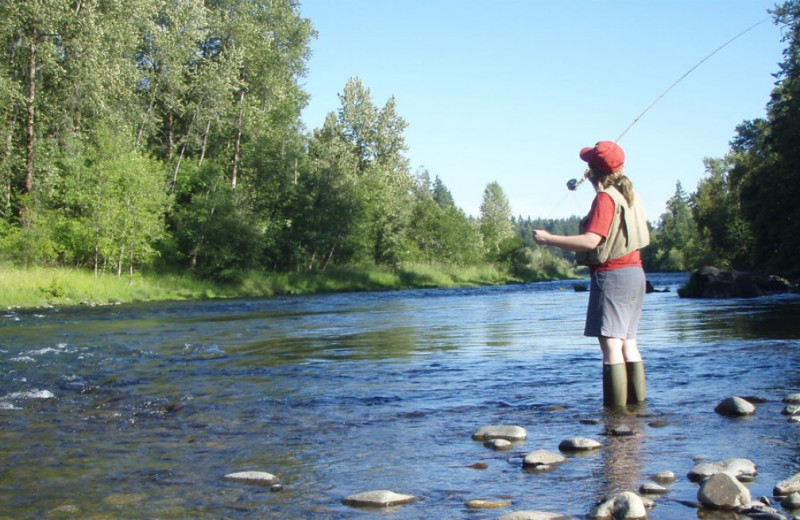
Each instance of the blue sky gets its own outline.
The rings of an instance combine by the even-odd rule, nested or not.
[[[764,116],[784,46],[781,31],[766,12],[775,2],[760,0],[482,0],[301,0],[300,12],[318,30],[303,86],[312,98],[302,117],[308,129],[321,127],[327,114],[340,108],[338,97],[350,77],[359,77],[379,108],[394,95],[398,114],[409,123],[405,135],[412,172],[425,167],[433,178],[438,175],[451,191],[458,206],[477,217],[486,184],[497,181],[508,196],[514,216],[556,218],[585,214],[594,194],[587,182],[576,193],[565,190],[566,181],[582,174],[584,166],[577,151],[600,140],[614,140],[666,89],[715,49],[749,27],[769,18],[709,58],[664,96],[618,141],[627,154],[626,171],[644,202],[650,221],[659,219],[679,180],[687,193],[694,192],[705,173],[703,158],[725,156],[738,123]]]

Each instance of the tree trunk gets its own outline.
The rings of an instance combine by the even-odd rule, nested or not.
[[[205,154],[207,145],[207,142],[210,130],[211,121],[209,120],[206,127],[205,131],[203,135],[202,143],[201,152],[198,162],[198,166],[201,166],[204,161]]]
[[[239,110],[237,123],[236,136],[234,146],[234,150],[233,165],[231,181],[231,187],[235,189],[237,184],[238,164],[240,156],[241,142],[243,119],[243,114],[244,90],[240,91],[239,104]]]
[[[30,43],[29,74],[28,104],[27,111],[27,152],[26,171],[23,194],[27,194],[32,191],[34,160],[34,129],[36,81],[36,43]]]

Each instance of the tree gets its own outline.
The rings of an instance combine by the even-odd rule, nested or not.
[[[748,233],[752,229],[754,261],[761,267],[789,274],[800,273],[800,262],[797,257],[795,245],[800,238],[800,172],[800,151],[797,144],[800,140],[800,2],[793,0],[776,7],[772,12],[776,24],[784,24],[784,40],[788,44],[783,53],[784,59],[776,76],[777,82],[767,106],[767,120],[739,126],[737,139],[733,142],[734,178],[740,185],[741,213],[749,225],[743,232]]]
[[[667,202],[667,211],[661,215],[660,221],[653,235],[654,240],[648,249],[650,269],[661,271],[685,271],[694,267],[693,262],[697,255],[693,249],[698,247],[699,236],[695,222],[692,218],[688,196],[683,189],[682,185],[679,180],[676,184],[675,194]]]
[[[480,207],[480,228],[486,253],[489,258],[495,258],[500,252],[502,243],[514,237],[514,233],[511,218],[512,214],[509,202],[501,186],[496,181],[487,185],[484,191],[482,203]]]

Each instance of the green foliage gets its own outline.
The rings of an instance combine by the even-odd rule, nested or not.
[[[496,181],[487,185],[484,191],[481,207],[480,228],[486,253],[487,259],[496,259],[501,253],[501,244],[515,235],[511,221],[511,209],[507,198],[501,186]]]
[[[686,271],[698,267],[697,263],[702,257],[705,248],[695,221],[692,216],[689,197],[684,191],[681,183],[677,181],[675,193],[666,203],[666,212],[661,215],[660,220],[655,229],[651,229],[651,243],[643,252],[643,263],[647,271],[668,272]]]

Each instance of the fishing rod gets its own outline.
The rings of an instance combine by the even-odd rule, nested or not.
[[[681,76],[665,90],[636,117],[633,120],[614,142],[618,142],[635,124],[670,91],[678,84],[696,69],[718,52],[731,43],[748,32],[769,19],[769,16],[752,25],[718,47],[698,62],[685,73]],[[588,177],[590,171],[588,168],[580,179],[571,179],[566,183],[568,190],[575,191]]]

